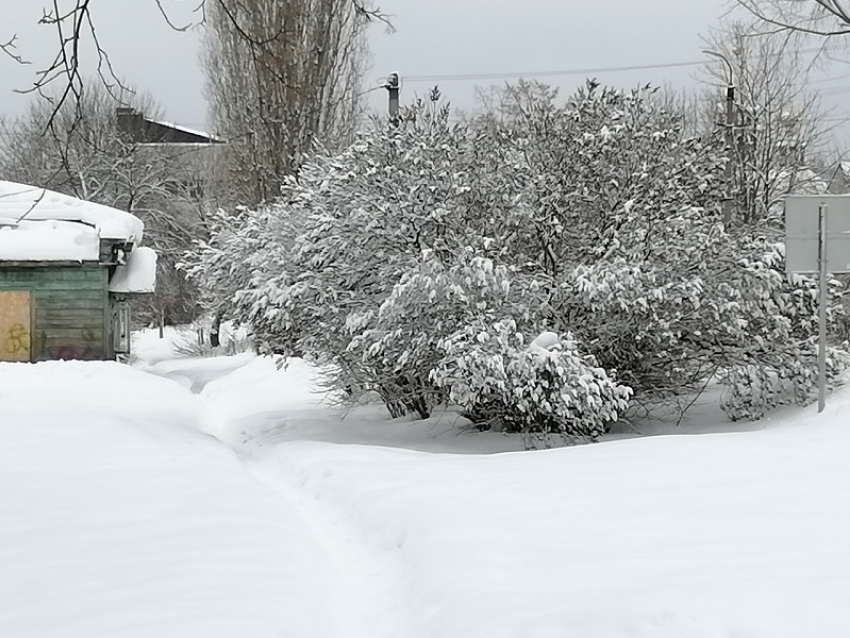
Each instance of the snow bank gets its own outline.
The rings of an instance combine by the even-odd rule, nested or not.
[[[201,395],[221,418],[213,431],[239,453],[261,477],[324,522],[315,529],[337,560],[355,566],[378,565],[348,587],[392,593],[391,609],[376,607],[375,614],[389,619],[384,635],[513,638],[518,636],[596,638],[656,637],[703,638],[724,635],[776,638],[850,634],[850,554],[843,549],[850,532],[848,456],[850,452],[850,392],[831,396],[827,411],[820,417],[812,409],[792,410],[747,432],[647,437],[542,452],[483,455],[434,454],[393,448],[412,447],[418,450],[490,451],[492,438],[463,436],[456,428],[412,427],[358,410],[341,417],[322,405],[314,389],[315,373],[297,359],[288,370],[273,372],[270,362],[260,359],[208,385]],[[712,429],[711,423],[693,423],[681,432]]]
[[[494,451],[494,441],[513,443],[511,436],[464,436],[458,427],[389,420],[369,406],[343,415],[324,404],[313,367],[298,359],[280,371],[270,359],[245,357],[162,361],[151,366],[161,377],[109,363],[0,364],[0,636],[282,636],[297,638],[435,638],[562,638],[670,638],[842,636],[850,634],[850,554],[845,549],[850,532],[850,474],[845,467],[850,450],[850,391],[831,396],[826,411],[790,410],[755,431],[687,436],[656,436],[532,453],[440,454],[412,450]],[[216,433],[235,454],[198,429]]]
[[[850,530],[850,474],[845,467],[850,445],[845,416],[850,405],[846,398],[831,410],[831,423],[811,417],[796,426],[743,434],[652,438],[541,452],[471,457],[299,442],[276,446],[255,462],[270,481],[303,486],[307,499],[347,515],[350,526],[374,554],[394,556],[406,576],[396,586],[397,605],[408,612],[402,636],[520,637],[623,638],[635,636],[705,638],[722,635],[773,638],[849,634],[850,554],[844,550]]]
[[[198,430],[203,413],[195,396],[171,381],[113,363],[53,362],[41,364],[0,364],[0,635],[27,638],[47,636],[167,638],[257,636],[305,638],[342,635],[325,598],[328,562],[299,513],[276,492],[248,475],[231,452]]]
[[[109,285],[109,291],[115,293],[155,293],[157,253],[152,249],[145,247],[137,247],[132,250],[127,257],[127,263],[117,267]]]
[[[145,365],[152,365],[164,360],[178,358],[177,345],[187,340],[198,338],[188,326],[165,326],[163,330],[164,336],[159,338],[159,328],[149,328],[133,332],[131,336],[131,353]]]
[[[372,404],[346,408],[335,405],[323,387],[322,381],[315,367],[300,358],[293,358],[281,369],[272,358],[240,355],[228,359],[245,363],[230,373],[206,384],[201,394],[214,417],[207,422],[208,432],[232,447],[250,456],[270,446],[292,441],[314,441],[407,448],[432,452],[493,453],[523,449],[522,438],[505,436],[497,433],[482,433],[468,428],[468,421],[452,411],[438,411],[428,420],[418,420],[411,417],[391,419],[383,405]],[[191,373],[184,364],[183,373],[194,379],[203,379],[201,368]],[[177,363],[160,363],[156,368],[172,372]]]
[[[21,261],[31,260],[46,261],[97,261],[99,257],[99,239],[96,229],[80,223],[61,221],[22,221],[15,224],[0,225],[0,260]]]

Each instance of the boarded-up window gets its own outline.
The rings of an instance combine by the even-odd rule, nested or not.
[[[32,340],[31,335],[31,293],[27,291],[0,291],[0,361],[30,361]]]

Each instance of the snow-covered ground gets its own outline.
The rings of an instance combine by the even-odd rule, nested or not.
[[[110,363],[0,364],[0,637],[62,636],[445,638],[607,637],[734,638],[850,635],[850,391],[832,395],[825,413],[794,409],[738,432],[706,405],[678,429],[668,425],[647,428],[654,436],[621,435],[596,445],[523,453],[519,439],[493,434],[471,434],[450,413],[424,422],[388,420],[376,406],[363,406],[343,415],[316,392],[313,369],[300,360],[279,371],[271,360],[247,356],[177,359],[168,345],[145,337],[137,368]]]

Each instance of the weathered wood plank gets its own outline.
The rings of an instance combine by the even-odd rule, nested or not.
[[[8,268],[5,263],[0,263],[0,283],[7,284],[18,282],[37,282],[41,283],[51,281],[76,281],[97,283],[105,281],[107,276],[107,269],[100,267],[81,266],[73,267],[39,268]]]
[[[81,302],[98,307],[100,307],[105,303],[104,299],[105,295],[102,291],[94,289],[90,290],[76,290],[72,291],[64,290],[47,290],[37,289],[34,293],[38,302],[42,303],[48,306],[53,307],[67,303],[69,307],[74,307],[75,302]]]
[[[39,339],[45,338],[50,339],[66,339],[88,341],[93,341],[101,339],[104,331],[102,325],[97,326],[73,327],[60,327],[48,329],[37,328],[36,331]]]
[[[80,315],[54,316],[56,315],[40,316],[36,316],[34,323],[35,329],[48,331],[56,329],[96,329],[103,330],[103,320],[102,313],[95,311],[86,314]]]
[[[102,319],[102,309],[98,304],[93,304],[85,306],[68,304],[58,301],[54,303],[46,303],[36,306],[35,316],[37,320],[59,319],[94,318],[99,320]]]
[[[55,359],[96,359],[103,358],[104,352],[104,334],[103,329],[77,328],[53,328],[46,330],[37,328],[34,334],[34,344],[35,356],[36,360]]]
[[[33,360],[37,361],[60,360],[102,360],[106,358],[104,348],[102,344],[79,344],[68,342],[54,343],[40,346],[35,350]]]
[[[30,285],[33,289],[49,291],[83,291],[87,290],[102,291],[103,287],[95,282],[79,281],[49,280],[51,281],[41,281]]]
[[[0,285],[10,285],[16,283],[29,283],[35,281],[41,277],[40,273],[36,270],[20,270],[16,269],[8,270],[4,270],[0,267]]]
[[[81,268],[79,269],[60,269],[55,274],[51,273],[42,278],[45,280],[53,280],[74,281],[99,284],[103,282],[105,269],[101,268]]]
[[[36,286],[32,288],[39,295],[43,294],[61,297],[70,297],[69,292],[73,292],[73,295],[82,294],[92,297],[97,297],[102,299],[105,295],[105,290],[95,286],[79,286],[75,287],[71,286],[67,288],[55,288]]]

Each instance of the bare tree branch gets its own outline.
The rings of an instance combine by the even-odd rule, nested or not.
[[[709,96],[710,110],[706,113],[711,125],[733,140],[729,150],[733,182],[733,196],[741,221],[747,225],[775,219],[777,212],[775,204],[788,194],[805,186],[815,178],[810,168],[829,140],[824,118],[828,114],[821,106],[820,95],[809,87],[808,78],[821,62],[823,47],[812,49],[803,46],[811,37],[799,30],[782,29],[766,34],[758,24],[727,23],[706,38],[706,44],[727,59],[731,67],[735,89],[735,122],[730,126],[726,117],[719,121],[716,106],[719,97],[713,91]],[[710,77],[728,82],[726,69],[710,64],[706,70]]]
[[[83,91],[85,70],[80,50],[88,42],[93,46],[96,59],[96,76],[115,98],[120,99],[129,90],[119,79],[108,53],[99,39],[93,15],[95,0],[74,0],[70,5],[60,0],[43,0],[47,6],[38,24],[54,29],[56,37],[56,50],[51,62],[37,71],[32,86],[17,92],[24,93],[35,93],[51,101],[55,114],[67,100],[79,103]],[[287,32],[284,26],[260,37],[243,27],[236,15],[247,7],[246,0],[199,0],[193,11],[199,18],[195,21],[179,22],[166,7],[163,0],[148,0],[153,3],[167,25],[176,31],[183,32],[207,22],[210,9],[215,8],[230,18],[232,27],[246,45],[254,51],[260,63],[273,70],[275,65],[266,62],[265,50],[286,37],[291,40],[301,37],[301,33]],[[368,0],[340,0],[340,6],[332,9],[332,19],[346,22],[348,15],[354,15],[359,22],[380,22],[392,29],[389,17],[376,8],[372,8]],[[28,60],[17,49],[19,44],[17,35],[12,35],[6,42],[0,42],[0,50],[17,64],[29,64]],[[306,12],[317,11],[322,14],[324,0],[305,0]],[[51,85],[61,85],[61,91],[47,91]],[[273,78],[279,83],[287,79],[279,74]],[[52,117],[46,127],[53,127]]]
[[[181,32],[187,31],[193,26],[192,23],[188,23],[182,26],[177,25],[171,18],[167,11],[165,9],[162,3],[162,0],[155,0],[157,8],[164,19],[169,26],[176,31]]]
[[[16,48],[17,35],[13,35],[9,40],[4,43],[0,43],[0,50],[17,63],[23,65],[27,65],[32,64],[26,60],[19,54],[15,52]]]
[[[745,9],[762,22],[779,30],[789,30],[814,35],[828,37],[850,34],[850,1],[846,0],[737,0],[737,4]]]

